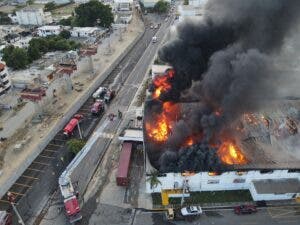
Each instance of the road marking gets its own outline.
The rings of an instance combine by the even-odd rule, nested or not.
[[[294,213],[296,213],[295,214],[300,212],[300,208],[296,206],[292,207],[288,207],[282,208],[284,207],[278,208],[268,208],[267,210],[270,216],[275,219],[278,218],[291,218],[300,216],[298,215],[290,215]]]
[[[113,139],[114,138],[114,134],[113,133],[109,133],[101,132],[100,134],[99,132],[99,137],[104,138]]]
[[[35,169],[29,167],[26,169],[39,172],[45,172],[43,170]]]
[[[18,183],[14,183],[14,185],[26,187],[31,188],[32,186],[24,184]]]
[[[22,175],[20,176],[26,178],[31,179],[38,180],[38,178],[30,176]]]

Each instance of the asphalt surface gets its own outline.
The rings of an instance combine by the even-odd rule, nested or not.
[[[97,146],[98,150],[104,153],[108,147],[111,141],[118,130],[121,121],[116,117],[113,121],[109,121],[108,116],[111,113],[117,114],[118,109],[125,114],[135,95],[144,78],[151,63],[159,47],[162,40],[172,21],[168,19],[168,22],[161,22],[161,26],[155,35],[157,36],[158,40],[155,44],[151,42],[152,37],[156,31],[149,28],[149,22],[146,30],[147,34],[145,35],[150,35],[150,40],[146,45],[141,47],[144,52],[140,59],[136,63],[135,67],[131,70],[129,75],[125,82],[121,82],[125,80],[120,80],[121,84],[120,90],[118,92],[116,97],[110,106],[103,118],[99,123],[100,127],[96,128],[94,135],[98,135]],[[89,224],[89,220],[91,216],[95,210],[97,206],[96,199],[98,194],[97,192],[95,197],[89,199],[82,207],[83,217],[82,221],[78,222],[78,224]],[[125,66],[121,71],[128,71]],[[131,63],[128,63],[127,66],[131,66]],[[125,74],[121,74],[121,76]]]
[[[300,206],[286,206],[284,207],[260,208],[257,213],[248,215],[238,215],[234,214],[233,209],[204,211],[203,215],[200,216],[190,221],[167,221],[165,213],[161,213],[137,212],[134,220],[133,225],[141,225],[139,224],[148,225],[300,225]]]

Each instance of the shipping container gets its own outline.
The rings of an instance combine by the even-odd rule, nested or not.
[[[119,164],[116,178],[116,182],[118,186],[128,186],[129,184],[129,171],[130,163],[132,148],[132,143],[128,142],[124,142],[122,146],[122,148],[119,160]]]

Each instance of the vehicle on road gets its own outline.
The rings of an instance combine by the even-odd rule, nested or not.
[[[92,115],[99,116],[103,111],[104,113],[105,108],[103,100],[97,99],[95,103],[93,105],[91,109],[91,111]]]
[[[0,211],[0,225],[12,225],[12,217],[11,213],[9,213],[5,211]]]
[[[200,215],[202,214],[202,210],[200,206],[188,206],[181,209],[181,214],[184,216],[193,216]]]
[[[75,129],[83,118],[83,115],[79,114],[75,114],[74,116],[66,126],[64,127],[63,132],[66,137],[68,137],[72,136]]]
[[[253,205],[239,205],[241,206],[236,206],[234,209],[235,214],[239,215],[244,214],[251,214],[257,212],[257,208]]]
[[[154,29],[154,25],[151,24],[150,27],[152,29]]]
[[[60,185],[59,185],[64,201],[65,212],[67,216],[70,223],[74,223],[82,219],[81,211],[78,199],[79,195],[79,193],[75,191],[73,186],[71,182],[68,180],[60,180]]]
[[[94,92],[93,97],[94,99],[98,99],[103,98],[106,92],[107,92],[107,88],[105,87],[100,87]]]
[[[110,101],[114,98],[116,94],[115,91],[108,89],[107,89],[105,94],[104,97],[105,104],[106,102],[107,104],[111,102]]]
[[[157,38],[158,37],[154,36],[152,38],[152,43],[156,43],[157,42]]]
[[[159,25],[157,23],[154,27],[154,29],[158,29],[159,27]]]
[[[130,142],[123,142],[122,148],[119,160],[119,164],[117,172],[116,181],[117,185],[119,186],[123,186],[127,187],[129,184],[129,176],[130,162],[132,151],[132,143]]]

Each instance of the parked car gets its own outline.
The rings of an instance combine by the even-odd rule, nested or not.
[[[181,209],[181,214],[184,216],[193,216],[202,214],[202,210],[200,206],[187,206],[189,207],[185,207]]]
[[[257,212],[257,208],[253,205],[239,205],[241,206],[237,206],[234,208],[234,212],[238,215],[245,214],[251,214]]]
[[[154,36],[152,38],[152,43],[156,43],[157,42],[157,38],[158,37]]]

